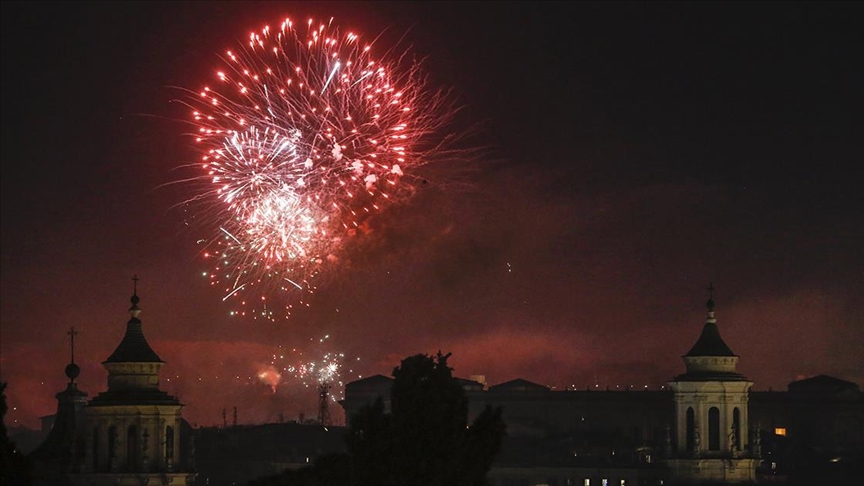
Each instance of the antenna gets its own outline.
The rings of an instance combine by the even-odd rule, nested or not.
[[[331,385],[327,382],[321,382],[318,387],[319,402],[318,405],[318,421],[321,425],[326,426],[330,425],[331,419],[329,409],[329,392]]]

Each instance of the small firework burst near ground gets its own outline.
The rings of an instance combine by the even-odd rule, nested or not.
[[[269,385],[275,393],[277,386],[285,383],[297,385],[301,385],[306,388],[315,388],[320,385],[327,385],[334,388],[331,397],[334,401],[341,398],[346,381],[362,378],[354,368],[361,362],[359,357],[349,359],[341,352],[333,348],[328,334],[319,339],[310,339],[309,344],[304,348],[287,348],[280,345],[268,364],[260,366],[256,373],[260,382]]]

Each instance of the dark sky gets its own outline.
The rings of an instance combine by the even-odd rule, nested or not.
[[[556,387],[661,386],[684,370],[680,358],[696,340],[704,322],[708,282],[715,283],[719,329],[757,389],[782,389],[794,379],[826,373],[864,385],[864,233],[862,87],[860,9],[855,3],[581,3],[459,3],[153,2],[71,3],[2,2],[2,318],[0,356],[10,407],[7,423],[36,427],[37,417],[54,412],[69,358],[67,328],[75,326],[81,389],[93,396],[107,387],[101,363],[122,339],[135,273],[146,336],[166,365],[161,386],[185,402],[184,417],[203,426],[222,422],[221,409],[237,406],[241,423],[316,414],[314,392],[286,375],[274,392],[256,377],[278,354],[280,366],[328,351],[340,352],[353,364],[345,379],[391,372],[401,359],[414,353],[454,352],[450,362],[458,376],[485,375],[490,385],[521,378]],[[175,182],[194,155],[177,88],[198,89],[219,65],[218,55],[255,30],[286,17],[326,19],[387,46],[422,56],[431,86],[451,87],[461,109],[450,129],[470,134],[467,142],[483,149],[480,155],[428,167],[429,185],[410,202],[380,215],[376,236],[333,273],[290,319],[275,322],[230,316],[221,294],[208,287],[195,231],[178,205],[191,196]]]

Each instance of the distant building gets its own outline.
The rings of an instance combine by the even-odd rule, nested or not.
[[[187,485],[194,479],[191,429],[181,417],[182,404],[174,397],[159,389],[159,372],[164,363],[148,344],[142,330],[137,292],[132,292],[130,314],[125,335],[116,349],[103,364],[108,371],[108,389],[87,402],[85,393],[78,390],[74,380],[80,370],[74,362],[65,369],[70,382],[66,390],[58,394],[58,411],[48,438],[30,455],[36,466],[36,484],[87,486],[160,484]]]
[[[787,392],[765,391],[751,392],[751,423],[761,424],[763,428],[761,447],[763,462],[760,472],[769,477],[787,477],[800,478],[802,484],[810,483],[836,484],[848,477],[855,476],[859,479],[864,473],[864,395],[857,384],[829,376],[819,375],[814,377],[790,383]]]
[[[857,384],[824,375],[790,383],[787,391],[753,392],[752,382],[737,372],[738,356],[723,342],[716,322],[713,299],[708,301],[708,316],[697,341],[683,357],[686,371],[670,380],[668,389],[611,391],[598,389],[557,391],[520,378],[487,387],[483,375],[459,380],[469,400],[469,418],[474,419],[487,405],[502,407],[508,435],[488,477],[494,486],[593,486],[694,485],[772,483],[852,485],[861,477],[864,460],[864,396]],[[285,423],[192,429],[181,415],[183,404],[159,388],[159,373],[164,363],[148,344],[141,326],[138,294],[134,290],[125,337],[103,364],[108,371],[108,390],[89,400],[75,382],[80,370],[74,362],[74,328],[72,361],[65,371],[70,382],[58,395],[57,415],[42,418],[50,432],[30,456],[35,466],[35,484],[48,486],[192,484],[227,486],[309,465],[324,454],[346,452],[344,438],[347,428],[313,424]],[[392,378],[377,375],[346,384],[342,405],[348,419],[380,397],[389,413]]]
[[[320,456],[333,453],[343,453],[347,450],[344,438],[347,428],[309,423],[286,422],[257,425],[240,425],[199,428],[194,431],[196,439],[196,484],[205,484],[211,486],[226,486],[244,484],[253,479],[276,475],[287,469],[298,469],[310,465]]]
[[[476,417],[486,405],[501,406],[508,435],[488,476],[495,486],[600,486],[782,483],[813,484],[856,484],[848,478],[860,478],[864,449],[864,397],[856,384],[825,376],[790,383],[788,392],[752,392],[753,383],[736,371],[739,357],[723,342],[716,323],[713,298],[708,303],[708,317],[694,346],[682,357],[687,372],[673,378],[667,390],[555,390],[520,378],[489,387],[475,380],[460,380],[469,400],[469,418]],[[343,405],[348,421],[363,407],[382,397],[387,410],[393,378],[377,375],[346,384]]]

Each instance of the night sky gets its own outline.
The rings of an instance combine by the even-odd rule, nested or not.
[[[705,319],[706,286],[713,281],[719,329],[756,390],[780,389],[797,379],[824,373],[864,385],[864,227],[862,98],[864,71],[860,7],[854,3],[490,3],[123,2],[50,4],[2,2],[2,326],[0,379],[8,382],[8,425],[38,426],[38,417],[54,413],[69,357],[68,328],[76,327],[75,360],[83,368],[78,383],[91,397],[107,388],[102,365],[124,334],[133,275],[137,275],[144,333],[163,361],[162,387],[185,403],[184,417],[199,426],[222,423],[221,411],[236,406],[241,424],[316,415],[315,392],[287,374],[274,391],[257,377],[276,358],[277,368],[331,350],[345,355],[344,380],[392,371],[402,358],[417,353],[453,352],[449,362],[458,376],[484,375],[490,385],[520,378],[555,387],[660,387],[684,370],[680,357],[695,343]],[[450,87],[460,109],[451,126],[477,152],[425,168],[429,183],[408,203],[377,215],[376,230],[289,319],[274,321],[230,315],[222,293],[208,286],[196,231],[181,203],[191,196],[177,180],[195,157],[179,88],[197,89],[211,78],[225,49],[235,48],[248,33],[287,17],[325,19],[376,41],[375,50],[393,47],[423,58],[431,86]]]

